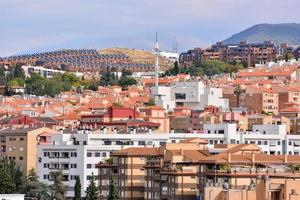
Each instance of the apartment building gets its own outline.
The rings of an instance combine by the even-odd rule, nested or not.
[[[222,60],[230,63],[237,62],[245,63],[248,67],[253,66],[256,64],[264,63],[276,60],[276,54],[277,50],[274,44],[268,41],[261,43],[247,43],[246,41],[242,41],[238,44],[226,44],[223,42],[218,42],[214,45],[209,48],[205,49],[197,48],[181,53],[179,57],[179,63],[183,66],[190,66],[194,61],[217,60]]]
[[[105,129],[93,132],[85,130],[61,133],[54,135],[51,139],[49,143],[37,145],[38,150],[37,155],[38,159],[37,166],[37,172],[43,183],[50,185],[54,182],[50,174],[53,171],[62,170],[65,180],[64,184],[68,186],[67,197],[74,197],[75,176],[80,176],[83,197],[84,197],[86,188],[93,172],[96,178],[99,175],[96,166],[100,161],[104,161],[109,158],[110,154],[116,150],[120,150],[126,147],[158,147],[167,143],[175,143],[188,138],[200,137],[202,135],[189,133],[185,134],[163,133],[153,134],[150,129],[148,133],[142,133],[131,131],[131,133],[127,134],[108,133]]]
[[[165,111],[166,110],[159,106],[148,106],[144,108],[143,107],[142,111],[144,114],[143,120],[147,121],[160,124],[159,128],[155,131],[158,132],[169,132],[170,125],[170,121],[168,116],[166,115]]]
[[[224,110],[228,110],[228,100],[222,97],[222,89],[218,88],[206,87],[203,82],[199,81],[190,81],[188,82],[177,82],[171,86],[164,86],[152,87],[151,92],[152,92],[152,96],[155,100],[156,105],[158,105],[162,107],[168,111],[172,110],[178,106],[184,106],[192,109],[199,110],[204,110],[205,107],[212,105]]]
[[[286,129],[286,125],[283,124],[279,125],[274,124],[256,125],[252,125],[252,130],[248,131],[237,131],[237,124],[229,124],[204,124],[204,133],[199,134],[203,140],[204,139],[208,141],[208,148],[212,148],[216,144],[254,144],[258,145],[265,154],[275,154],[280,155],[284,154],[295,155],[300,155],[300,147],[299,149],[300,141],[300,135],[288,135]]]
[[[7,158],[10,160],[14,160],[21,168],[25,173],[32,169],[36,169],[37,157],[37,146],[38,144],[46,142],[49,137],[54,134],[58,132],[51,129],[45,127],[39,128],[31,127],[33,128],[20,128],[12,129],[8,128],[0,131],[1,142],[1,146],[0,157],[3,158]]]
[[[209,199],[226,200],[231,200],[232,195],[237,200],[247,199],[267,200],[265,199],[280,200],[284,193],[284,199],[291,194],[295,195],[300,192],[299,186],[300,174],[300,170],[288,166],[292,165],[296,165],[300,163],[300,157],[292,155],[267,155],[261,152],[260,148],[254,144],[236,144],[230,145],[222,144],[216,145],[211,149],[207,149],[205,141],[198,139],[189,139],[177,144],[167,144],[157,148],[130,148],[119,151],[112,154],[112,162],[108,163],[98,163],[100,177],[99,186],[102,191],[103,199],[107,198],[108,190],[104,189],[112,178],[115,182],[121,200],[126,199],[148,199],[177,200],[182,199],[189,200],[198,199],[205,200]],[[134,158],[137,159],[137,165],[130,160]],[[132,175],[132,171],[136,172],[136,176]],[[291,184],[285,187],[286,182]],[[114,174],[108,178],[109,173]],[[132,184],[139,185],[135,188]],[[120,165],[120,161],[125,163]]]
[[[119,194],[121,200],[134,199],[180,199],[191,199],[197,196],[197,167],[185,166],[180,166],[181,158],[180,151],[188,151],[203,148],[206,143],[208,142],[191,138],[190,140],[185,140],[178,144],[166,144],[159,148],[130,148],[118,151],[111,154],[112,159],[112,163],[100,163],[98,164],[100,178],[99,183],[99,187],[102,197],[106,199],[108,195],[108,185],[110,180],[113,179],[118,184],[116,184]],[[178,167],[181,167],[181,171],[176,171],[171,168],[169,170],[162,173],[160,168],[163,164],[161,161],[172,164],[174,162],[179,163]]]
[[[250,86],[246,88],[245,103],[246,107],[248,111],[260,113],[263,112],[277,114],[279,113],[279,94],[271,89],[265,88],[259,88]]]
[[[285,103],[300,103],[300,88],[295,87],[281,86],[273,86],[272,89],[273,91],[278,93],[279,97],[278,99],[279,103],[279,109],[283,108],[285,105]]]

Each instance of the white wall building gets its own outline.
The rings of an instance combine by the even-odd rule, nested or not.
[[[85,196],[85,190],[89,183],[89,179],[93,173],[96,178],[98,174],[98,170],[95,166],[101,161],[107,159],[112,151],[119,150],[122,148],[133,147],[131,146],[140,147],[148,146],[149,147],[162,145],[166,143],[175,143],[188,138],[202,137],[200,134],[193,134],[161,133],[157,134],[149,133],[139,134],[141,133],[133,134],[106,134],[104,132],[97,131],[97,133],[92,133],[86,134],[82,133],[76,134],[62,134],[62,133],[54,135],[51,139],[51,143],[38,145],[38,155],[37,172],[42,182],[43,182],[49,185],[53,184],[52,178],[50,175],[50,171],[62,170],[65,180],[64,184],[68,185],[67,197],[74,197],[74,192],[75,178],[79,175],[81,180],[82,190],[81,194]]]
[[[23,200],[25,199],[25,195],[23,194],[0,194],[0,199],[3,200]]]
[[[223,98],[222,89],[216,88],[207,87],[200,81],[190,81],[186,82],[177,82],[171,86],[163,86],[153,87],[151,91],[152,91],[152,96],[155,100],[156,104],[162,107],[167,110],[173,110],[177,106],[186,106],[193,109],[199,110],[203,110],[205,106],[213,105],[220,108],[224,110],[228,110],[229,104],[228,99]]]
[[[25,76],[28,77],[30,77],[32,73],[37,73],[46,78],[51,78],[56,74],[62,74],[66,72],[67,71],[51,69],[45,68],[41,66],[33,66],[29,65],[27,66],[22,66],[22,68],[25,72]],[[77,72],[71,72],[76,75],[74,76],[81,77],[83,76],[83,73]]]
[[[208,140],[208,147],[213,148],[213,144],[240,144],[244,143],[249,144],[256,144],[261,148],[264,153],[269,154],[281,154],[300,155],[300,135],[287,135],[286,129],[286,125],[253,125],[253,131],[245,132],[238,132],[236,129],[236,124],[204,124],[204,134],[201,134],[201,138]]]

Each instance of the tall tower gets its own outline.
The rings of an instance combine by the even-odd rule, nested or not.
[[[155,87],[158,87],[158,81],[159,65],[159,49],[158,38],[158,34],[156,31],[156,41],[155,50],[156,58],[155,73]]]

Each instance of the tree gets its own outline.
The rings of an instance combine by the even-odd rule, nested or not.
[[[25,86],[26,93],[35,95],[40,96],[46,95],[45,94],[45,90],[47,79],[43,77],[39,74],[35,73],[33,73],[30,78],[26,80],[26,88]]]
[[[28,174],[24,185],[21,190],[22,193],[27,197],[33,198],[41,200],[49,200],[51,199],[49,194],[48,187],[46,184],[42,183],[38,180],[39,178],[34,170],[35,169],[31,169]]]
[[[22,68],[22,64],[18,63],[14,66],[14,67],[11,74],[12,78],[12,79],[17,78],[19,78],[25,80],[25,73],[23,69]]]
[[[239,107],[240,96],[241,94],[241,88],[239,84],[234,90],[234,93],[236,96],[237,105],[236,103],[237,107]]]
[[[85,199],[88,200],[98,200],[99,198],[98,189],[95,183],[95,179],[93,173],[89,182],[89,184],[86,190],[86,195]]]
[[[116,78],[114,74],[114,73],[111,72],[109,68],[106,69],[106,70],[101,73],[100,82],[98,83],[102,86],[114,85],[117,84]]]
[[[117,189],[116,191],[115,183],[112,177],[112,175],[110,179],[109,189],[109,193],[108,200],[119,200],[119,197]]]
[[[137,83],[137,81],[133,78],[131,77],[132,73],[131,72],[126,70],[123,68],[121,76],[119,82],[118,80],[118,85],[123,86],[121,87],[126,87],[130,85],[136,85]]]
[[[51,187],[51,198],[57,200],[65,200],[65,194],[67,190],[66,186],[63,183],[63,178],[61,170],[56,172],[52,172],[51,175],[54,179],[54,182],[52,186]]]
[[[75,200],[80,200],[81,198],[81,188],[80,177],[78,176],[76,176],[76,181],[74,189],[75,191],[74,190],[75,194]]]
[[[179,72],[179,66],[177,61],[175,61],[174,64],[174,69],[173,67],[174,75],[177,75]]]
[[[150,106],[155,106],[156,105],[155,102],[154,98],[150,98],[148,103],[145,105]]]
[[[14,193],[14,192],[16,189],[16,185],[11,175],[6,168],[2,166],[0,169],[0,186],[1,184],[0,190],[0,194],[5,194]]]

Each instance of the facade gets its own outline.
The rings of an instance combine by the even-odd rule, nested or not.
[[[274,44],[268,41],[261,43],[248,43],[245,41],[241,41],[240,44],[226,44],[223,42],[219,42],[206,49],[196,48],[180,54],[179,59],[181,66],[190,66],[194,61],[198,61],[202,62],[206,60],[222,60],[231,63],[238,62],[243,63],[249,67],[258,64],[274,61],[276,60],[277,49]]]
[[[225,110],[228,109],[228,100],[223,98],[222,93],[222,89],[206,87],[201,81],[190,81],[188,82],[177,82],[171,86],[160,86],[152,88],[152,96],[155,100],[156,105],[158,105],[169,111],[173,109],[178,106],[184,106],[192,109],[199,110],[204,110],[205,107],[211,105],[218,107]]]
[[[191,138],[200,137],[200,134],[183,134],[161,133],[154,134],[150,132],[148,133],[137,133],[131,132],[131,134],[120,134],[112,133],[108,134],[105,130],[100,130],[93,132],[86,130],[82,130],[82,131],[70,133],[58,134],[52,137],[49,143],[37,145],[38,151],[37,155],[38,159],[37,166],[37,173],[44,183],[51,185],[53,180],[49,172],[60,170],[62,170],[65,179],[64,183],[68,186],[67,197],[74,197],[74,191],[75,177],[80,176],[82,188],[81,194],[84,196],[86,187],[87,187],[92,174],[93,173],[97,178],[98,174],[98,171],[95,166],[101,161],[104,161],[109,158],[111,152],[127,147],[151,147],[155,146],[158,147],[167,143],[175,143],[185,139],[186,138]]]
[[[27,128],[5,129],[0,132],[1,141],[1,145],[0,158],[7,158],[10,160],[14,160],[21,168],[25,173],[32,169],[36,169],[37,157],[37,144],[45,142],[51,135],[58,132],[51,129],[44,127],[40,128]]]
[[[262,112],[269,113],[278,114],[279,112],[279,94],[271,89],[265,88],[252,87],[248,87],[246,90],[245,99],[245,105],[248,111],[260,113]]]
[[[262,200],[297,199],[296,194],[300,192],[299,186],[300,176],[299,170],[288,166],[300,164],[300,157],[289,155],[269,155],[263,154],[258,146],[253,144],[217,145],[210,149],[205,148],[205,141],[197,139],[189,139],[177,144],[168,144],[164,145],[159,148],[130,148],[114,152],[109,163],[100,163],[97,165],[99,169],[99,187],[103,199],[107,199],[108,191],[107,185],[111,184],[112,179],[115,183],[121,200],[132,199],[141,199],[181,200],[179,199],[190,200],[198,199],[203,200],[210,200],[253,199]],[[132,162],[133,158],[136,162]]]

